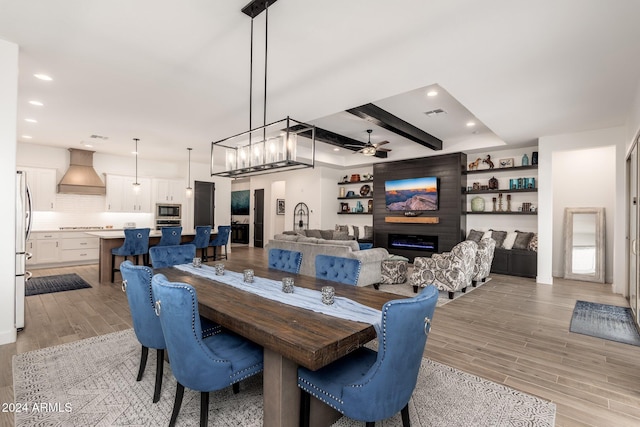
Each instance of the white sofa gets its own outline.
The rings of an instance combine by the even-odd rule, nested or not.
[[[300,274],[311,276],[315,277],[315,257],[319,254],[323,254],[356,259],[361,260],[361,269],[358,280],[357,286],[364,286],[376,284],[381,282],[381,262],[389,257],[388,251],[383,248],[376,248],[361,250],[359,248],[358,242],[354,240],[328,240],[297,235],[281,234],[277,234],[266,246],[266,250],[276,248],[297,251],[302,253],[302,261],[300,270]]]

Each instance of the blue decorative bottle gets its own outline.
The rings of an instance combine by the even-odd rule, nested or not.
[[[521,165],[524,166],[528,166],[529,164],[529,159],[526,153],[525,153],[522,158]]]

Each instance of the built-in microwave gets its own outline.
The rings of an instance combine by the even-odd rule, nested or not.
[[[161,219],[181,219],[181,204],[162,204],[158,203],[156,206],[156,220]]]

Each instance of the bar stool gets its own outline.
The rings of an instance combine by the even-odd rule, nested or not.
[[[227,259],[227,246],[231,229],[231,226],[219,226],[217,236],[209,242],[209,246],[214,246],[214,260],[218,259],[217,258],[217,247],[221,247],[224,246],[224,258]],[[221,258],[222,260],[222,253]]]
[[[207,251],[209,244],[211,232],[211,226],[196,226],[195,231],[196,231],[195,235],[194,240],[187,243],[195,245],[196,249],[201,248],[201,253],[202,261],[205,262],[207,261]]]
[[[148,253],[149,243],[149,238],[150,228],[137,228],[133,229],[124,229],[125,240],[122,246],[111,250],[111,265],[112,269],[111,274],[111,283],[114,282],[115,271],[121,271],[115,267],[116,263],[116,256],[123,256],[125,261],[130,256],[134,257],[136,265],[138,263],[139,255],[143,255],[143,264],[147,264],[145,259]]]
[[[168,227],[162,227],[161,230],[162,235],[160,240],[156,246],[171,246],[180,245],[181,241],[181,237],[182,227],[180,226],[172,226]]]

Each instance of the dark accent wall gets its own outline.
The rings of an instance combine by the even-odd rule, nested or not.
[[[454,153],[450,154],[400,161],[375,164],[373,168],[374,182],[374,210],[373,215],[374,237],[374,246],[388,248],[388,233],[431,235],[438,235],[439,253],[450,251],[456,244],[465,239],[466,233],[465,197],[463,191],[466,185],[466,178],[463,183],[463,174],[466,170],[466,153]],[[401,223],[390,223],[384,221],[387,216],[404,217],[403,213],[387,211],[385,204],[384,189],[385,181],[410,178],[428,177],[433,176],[438,177],[439,191],[438,211],[424,212],[419,217],[439,217],[439,224]],[[398,249],[393,249],[389,252],[404,256],[412,260],[417,256],[430,256],[429,252]]]

